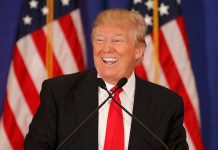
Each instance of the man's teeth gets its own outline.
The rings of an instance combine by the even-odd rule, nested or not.
[[[101,59],[104,61],[111,62],[116,62],[118,59],[114,57],[106,57]]]
[[[115,57],[103,57],[102,59],[104,63],[109,64],[113,64],[117,62],[119,60]]]

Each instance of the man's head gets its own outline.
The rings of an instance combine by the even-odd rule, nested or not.
[[[144,52],[146,45],[145,41],[146,29],[146,25],[144,19],[140,14],[126,10],[120,9],[110,9],[112,10],[107,10],[100,13],[97,17],[95,21],[93,26],[92,37],[92,41],[94,52],[94,61],[97,71],[102,78],[106,81],[114,85],[120,78],[125,77],[129,78],[133,71],[135,66],[140,63],[143,57]]]

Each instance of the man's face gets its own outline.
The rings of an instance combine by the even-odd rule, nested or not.
[[[130,30],[130,29],[113,26],[105,25],[101,25],[96,28],[94,33],[93,36],[93,40],[92,40],[94,52],[94,60],[95,66],[101,78],[102,78],[106,81],[112,84],[116,84],[122,77],[126,77],[129,78],[133,71],[136,63],[136,60],[141,57],[142,54],[140,52],[136,47],[134,31]]]

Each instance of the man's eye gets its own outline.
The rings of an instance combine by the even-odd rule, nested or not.
[[[113,42],[114,43],[120,44],[124,42],[124,40],[120,39],[114,39]]]
[[[103,39],[96,39],[97,42],[103,42],[105,40]]]

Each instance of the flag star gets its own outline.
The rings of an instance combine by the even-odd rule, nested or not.
[[[61,0],[62,6],[68,6],[70,2],[70,0]]]
[[[148,26],[152,26],[152,17],[147,14],[146,14],[144,18],[146,23]]]
[[[169,6],[165,5],[166,4],[161,3],[159,8],[160,14],[160,16],[167,15],[169,14]]]
[[[141,3],[142,3],[142,0],[134,0],[133,2],[134,4]]]
[[[152,9],[153,7],[153,0],[147,0],[149,1],[145,2],[145,4],[148,10]]]
[[[131,11],[139,13],[141,12],[133,8],[132,7]]]
[[[47,15],[49,11],[47,6],[44,6],[41,11],[42,11],[43,15]]]
[[[33,18],[28,15],[27,14],[24,18],[23,16],[23,21],[25,25],[31,25],[32,19]]]
[[[181,0],[177,0],[177,4],[180,5],[181,4]]]
[[[38,6],[38,1],[34,0],[32,0],[29,2],[30,8],[36,9]]]
[[[135,12],[137,11],[133,8],[130,10]]]

